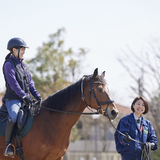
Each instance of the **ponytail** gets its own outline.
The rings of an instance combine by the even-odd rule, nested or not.
[[[8,54],[7,55],[5,58],[6,61],[9,57],[10,59],[10,57],[12,53],[11,52]]]

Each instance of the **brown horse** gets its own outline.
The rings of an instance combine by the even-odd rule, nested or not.
[[[67,87],[48,97],[43,103],[40,112],[34,119],[33,127],[30,131],[26,136],[22,138],[23,147],[23,151],[25,156],[25,160],[63,160],[63,157],[66,152],[70,142],[70,136],[72,128],[79,118],[85,107],[89,106],[95,109],[104,116],[112,119],[116,118],[118,112],[116,107],[114,103],[110,99],[109,92],[107,88],[106,83],[104,79],[105,74],[104,72],[99,77],[98,73],[98,69],[95,69],[93,75],[83,76],[80,80],[73,84]],[[10,158],[3,156],[3,153],[5,144],[4,137],[0,136],[0,160],[10,160]],[[15,160],[19,160],[19,158],[16,154]],[[56,110],[62,111],[63,112],[54,111]]]

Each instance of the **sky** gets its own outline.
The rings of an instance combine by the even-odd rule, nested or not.
[[[95,68],[98,68],[99,73],[106,71],[106,75],[105,78],[108,84],[112,99],[117,103],[126,106],[130,106],[133,98],[129,89],[131,85],[135,85],[134,82],[126,71],[117,60],[117,58],[122,56],[122,49],[126,49],[126,45],[128,45],[137,53],[150,41],[154,38],[160,38],[160,0],[89,0],[26,0],[28,1],[20,0],[13,0],[15,1],[7,0],[0,0],[1,3],[0,8],[0,47],[1,51],[0,66],[2,69],[5,57],[9,52],[7,49],[8,40],[14,37],[20,37],[26,42],[29,47],[26,51],[25,55],[25,59],[33,58],[37,52],[37,48],[41,46],[43,42],[47,42],[49,40],[48,36],[54,33],[59,29],[63,27],[65,28],[65,49],[71,48],[76,52],[80,48],[85,48],[89,51],[84,61],[80,76],[80,79],[83,75],[92,74]],[[5,85],[2,71],[0,74],[0,91],[5,90]]]

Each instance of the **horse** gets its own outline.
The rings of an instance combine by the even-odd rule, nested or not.
[[[89,106],[93,109],[97,110],[97,112],[107,118],[112,120],[116,118],[118,113],[115,103],[111,100],[106,82],[104,78],[105,76],[105,72],[98,76],[98,68],[96,68],[92,74],[83,76],[80,80],[57,92],[50,96],[42,102],[41,107],[39,114],[35,116],[32,128],[26,136],[22,138],[23,149],[25,160],[63,160],[63,156],[64,156],[68,148],[70,141],[70,137],[72,128],[78,120],[85,108]],[[3,156],[5,141],[3,136],[0,136],[0,160],[10,160],[11,158]],[[14,160],[19,160],[19,158],[16,154]]]

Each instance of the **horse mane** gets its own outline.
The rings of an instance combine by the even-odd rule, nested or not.
[[[51,95],[45,100],[44,99],[43,105],[44,103],[45,107],[53,109],[63,110],[64,107],[72,100],[73,100],[76,95],[81,94],[81,85],[80,87],[82,79],[82,78],[80,79],[76,82],[70,85],[63,89],[62,89]]]

